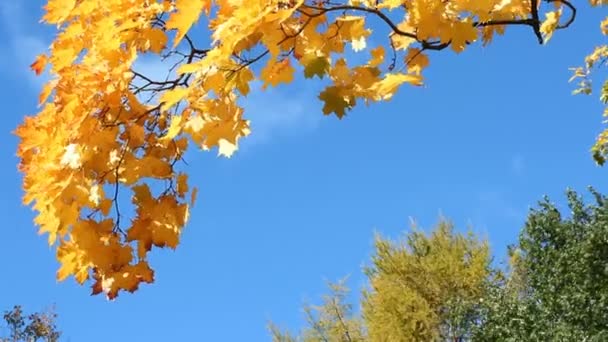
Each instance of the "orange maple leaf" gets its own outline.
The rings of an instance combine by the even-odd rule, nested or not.
[[[30,65],[30,68],[37,74],[35,75],[40,75],[43,71],[48,61],[48,57],[44,54],[42,54],[37,56],[36,60]]]

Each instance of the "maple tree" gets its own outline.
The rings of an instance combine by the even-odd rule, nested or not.
[[[585,62],[583,67],[572,68],[573,74],[570,81],[579,80],[578,87],[573,94],[591,94],[593,90],[592,75],[593,71],[600,66],[605,64],[608,59],[608,45],[602,44],[593,49],[591,53],[585,57]],[[594,160],[600,165],[604,165],[608,152],[608,129],[605,129],[597,138],[592,150]],[[600,90],[600,99],[604,105],[608,104],[608,80],[605,80]],[[608,16],[600,24],[600,30],[604,36],[608,36]],[[593,6],[604,5],[608,2],[604,0],[589,0]],[[603,117],[608,117],[608,107],[606,107],[603,113]]]
[[[20,170],[24,175],[24,202],[38,212],[35,222],[57,248],[59,281],[73,275],[80,284],[92,280],[93,294],[102,293],[113,299],[122,290],[135,291],[141,282],[151,283],[155,277],[146,257],[153,247],[176,248],[198,190],[188,183],[188,176],[178,168],[190,143],[206,150],[217,148],[220,155],[231,156],[238,147],[239,139],[251,133],[238,99],[248,95],[252,81],[262,82],[263,88],[292,82],[298,69],[309,79],[319,78],[328,83],[318,96],[324,114],[342,117],[357,104],[389,100],[402,84],[420,85],[423,81],[422,71],[429,65],[429,52],[450,49],[458,53],[477,41],[487,45],[509,25],[528,26],[540,43],[547,41],[556,30],[568,27],[574,21],[575,7],[567,0],[398,0],[307,1],[291,0],[48,0],[43,21],[57,26],[58,33],[48,52],[39,56],[31,66],[38,75],[48,70],[51,78],[39,95],[41,110],[18,126]],[[179,58],[166,80],[138,72],[134,63],[141,55]],[[345,59],[350,50],[366,55],[365,61],[359,64]],[[373,34],[380,38],[378,46],[366,46]],[[194,26],[205,31],[196,35]]]

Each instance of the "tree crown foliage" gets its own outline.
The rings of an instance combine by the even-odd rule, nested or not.
[[[7,325],[9,333],[6,337],[0,337],[0,342],[35,342],[39,341],[50,342],[57,342],[61,334],[57,329],[55,323],[58,314],[51,310],[47,312],[38,312],[25,316],[21,306],[15,305],[12,310],[5,311],[3,318]]]
[[[605,341],[608,337],[608,269],[605,264],[608,257],[608,203],[605,196],[592,189],[594,203],[586,203],[576,192],[569,190],[567,194],[569,213],[562,213],[547,197],[539,204],[539,208],[532,210],[520,235],[519,243],[511,249],[512,270],[509,283],[495,291],[488,299],[484,326],[476,334],[479,340],[518,341],[524,339],[532,341]]]
[[[394,242],[377,236],[371,263],[365,270],[370,287],[362,292],[361,318],[353,313],[351,306],[345,302],[346,289],[343,284],[331,285],[332,291],[320,307],[305,307],[308,326],[298,339],[271,326],[274,341],[396,341],[445,341],[468,337],[472,327],[479,320],[482,301],[493,277],[490,265],[490,254],[487,242],[479,239],[472,233],[464,234],[455,232],[451,223],[443,220],[428,234],[416,229],[407,234],[403,241]]]
[[[313,307],[317,315],[310,315],[311,307],[306,307],[307,325],[300,335],[293,336],[272,326],[271,333],[276,342],[307,341],[460,341],[605,341],[608,337],[608,269],[606,262],[608,255],[608,198],[591,189],[595,202],[587,203],[575,191],[567,190],[568,214],[545,198],[536,208],[531,210],[517,243],[509,248],[508,269],[490,262],[487,242],[470,234],[466,236],[452,231],[451,226],[442,221],[428,236],[416,231],[409,232],[404,243],[377,238],[375,252],[366,273],[369,278],[369,287],[362,290],[360,314],[352,312],[352,306],[345,301],[345,289],[343,283],[324,298],[323,306]]]
[[[318,95],[324,114],[342,117],[357,105],[391,99],[401,84],[420,85],[432,51],[447,50],[461,52],[474,43],[488,44],[498,35],[504,34],[508,26],[527,26],[539,42],[547,42],[555,31],[570,26],[577,11],[571,2],[551,0],[343,0],[339,1],[287,0],[48,0],[43,21],[57,27],[58,33],[47,54],[41,54],[31,66],[38,74],[47,69],[52,79],[44,86],[38,99],[42,106],[38,114],[26,118],[15,132],[20,139],[18,150],[25,194],[23,202],[38,212],[35,223],[57,249],[59,281],[73,275],[80,284],[91,280],[93,291],[114,298],[123,290],[134,292],[141,283],[152,283],[155,275],[147,260],[152,247],[176,248],[198,191],[188,183],[188,175],[180,169],[190,143],[204,150],[217,148],[220,155],[231,156],[237,148],[239,140],[251,132],[239,100],[250,92],[252,82],[260,82],[264,88],[292,82],[297,71],[309,79],[323,79],[324,88]],[[175,59],[164,80],[142,73],[135,62],[142,56]],[[584,78],[583,89],[591,69],[606,57],[607,48],[599,48],[587,59],[585,68],[577,69],[574,76]],[[359,53],[361,62],[346,59],[353,53]],[[192,34],[195,24],[204,32]],[[605,1],[591,0],[593,6]]]

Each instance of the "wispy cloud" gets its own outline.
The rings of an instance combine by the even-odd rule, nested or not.
[[[3,73],[19,77],[25,77],[30,85],[37,91],[48,78],[44,76],[38,77],[30,70],[29,65],[33,62],[37,55],[46,51],[49,45],[41,35],[29,32],[27,28],[35,27],[39,25],[38,18],[26,15],[26,10],[22,1],[2,1],[0,4],[0,17],[1,21],[0,26],[3,30],[5,39],[3,44],[5,53],[0,55],[2,68]]]
[[[523,175],[525,168],[525,161],[523,156],[521,155],[516,155],[514,156],[513,156],[510,163],[510,167],[513,174],[519,176]]]
[[[315,101],[317,92],[308,85],[309,82],[301,82],[295,81],[292,85],[263,89],[261,81],[255,81],[250,84],[251,89],[249,95],[242,98],[239,102],[244,109],[244,118],[250,120],[252,132],[250,136],[243,138],[240,143],[240,154],[250,149],[254,146],[269,142],[275,139],[279,139],[307,132],[317,127],[323,117],[321,110],[321,102]],[[135,62],[133,69],[153,80],[160,81],[165,80],[169,74],[171,79],[176,76],[175,71],[168,71],[178,60],[170,59],[162,61],[158,58],[140,58]],[[142,95],[141,100],[150,99]]]
[[[316,82],[303,82],[296,80],[292,85],[262,90],[261,82],[252,82],[250,94],[240,102],[245,110],[245,118],[251,120],[252,134],[242,140],[241,148],[242,152],[253,146],[268,142],[274,139],[303,133],[315,128],[323,118],[321,111],[321,104],[316,101],[316,89],[312,89],[308,84]],[[0,47],[6,52],[0,55],[0,70],[6,75],[25,79],[35,92],[48,80],[48,76],[37,76],[30,70],[29,66],[35,59],[38,54],[46,52],[51,42],[45,37],[37,15],[29,15],[32,11],[26,7],[27,2],[17,1],[0,1],[0,30],[4,31],[5,40],[0,43]],[[135,70],[155,80],[164,80],[169,73],[169,68],[176,62],[172,60],[161,61],[157,58],[149,58],[144,56],[139,58],[134,65]]]
[[[273,139],[305,133],[317,127],[323,117],[320,104],[315,102],[316,97],[314,90],[299,83],[300,87],[290,86],[282,88],[269,88],[262,90],[261,82],[255,82],[252,87],[250,95],[243,100],[242,104],[245,110],[245,118],[251,121],[252,134],[243,140],[243,146],[246,150],[250,146],[268,142]]]
[[[526,216],[526,208],[519,207],[512,203],[504,192],[496,190],[485,190],[478,193],[478,200],[479,202],[478,209],[482,216],[492,216],[504,219],[513,220],[520,220]]]

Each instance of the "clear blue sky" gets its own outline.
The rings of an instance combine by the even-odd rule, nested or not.
[[[568,67],[581,64],[583,56],[602,40],[598,29],[602,10],[588,11],[585,3],[573,28],[556,34],[548,46],[539,46],[529,29],[512,29],[487,49],[476,48],[457,56],[450,52],[433,54],[425,88],[404,87],[391,102],[356,109],[342,121],[321,115],[321,103],[315,99],[315,88],[301,83],[250,98],[247,109],[254,126],[253,135],[244,142],[241,151],[229,160],[204,152],[190,155],[189,171],[201,192],[178,250],[156,252],[151,260],[156,272],[156,284],[143,286],[135,295],[123,294],[113,303],[100,296],[89,297],[90,288],[77,286],[72,279],[57,284],[54,253],[32,225],[33,211],[21,205],[21,178],[16,169],[16,138],[10,133],[27,113],[35,113],[39,82],[27,67],[52,39],[53,28],[38,24],[43,0],[2,2],[0,28],[0,95],[5,108],[0,131],[0,190],[0,216],[4,220],[0,253],[0,311],[22,303],[29,312],[56,304],[65,341],[269,341],[266,324],[270,318],[283,327],[297,328],[304,324],[301,306],[305,300],[315,301],[326,291],[325,282],[351,275],[349,285],[356,290],[365,284],[361,271],[372,250],[373,231],[395,238],[408,229],[410,216],[426,228],[433,226],[441,212],[462,229],[468,226],[489,237],[498,259],[503,257],[506,244],[513,243],[529,209],[545,194],[562,204],[567,186],[582,191],[590,184],[605,192],[606,170],[596,167],[587,151],[602,128],[601,106],[597,97],[571,96]]]

